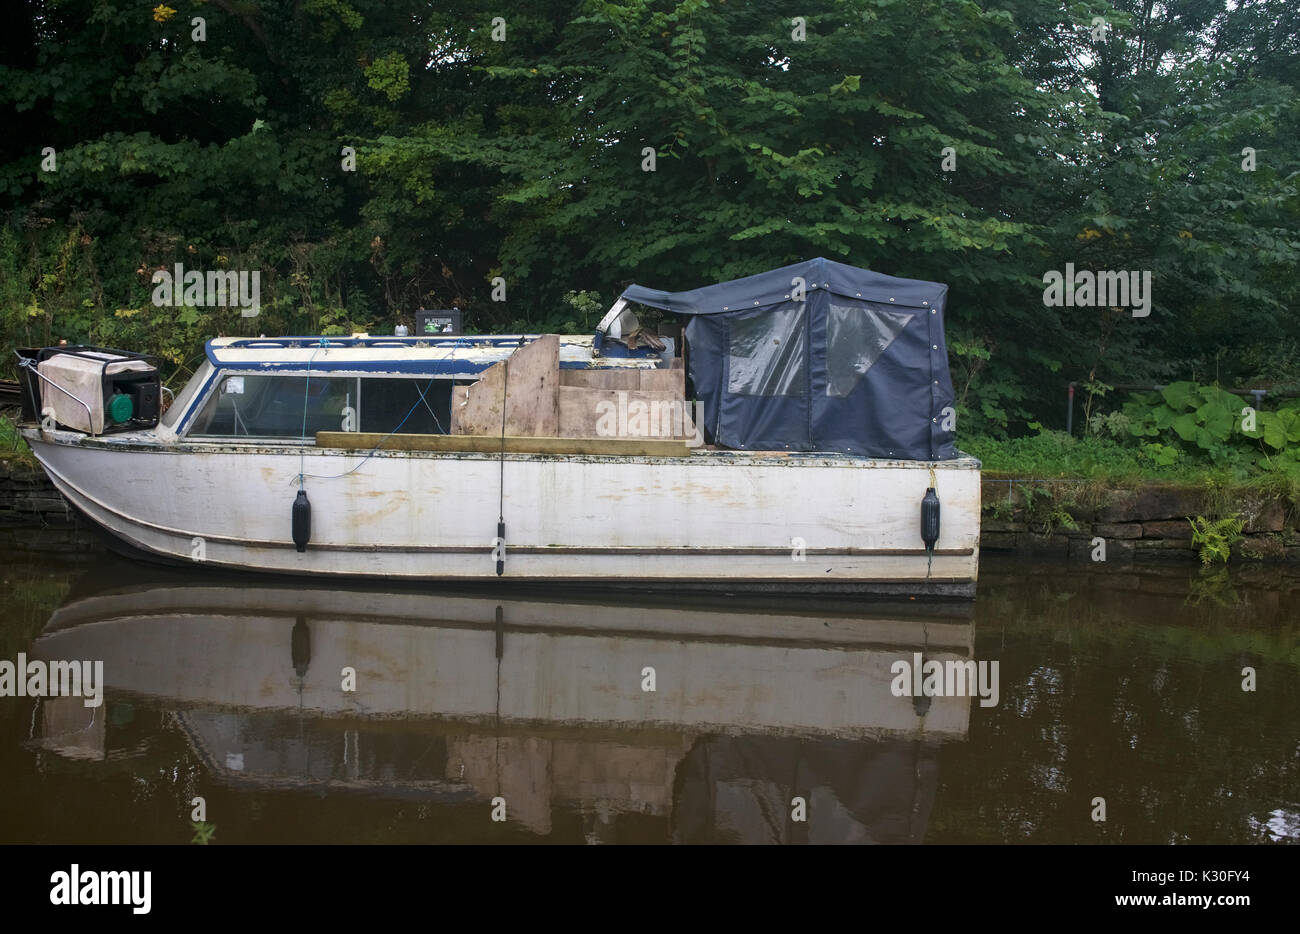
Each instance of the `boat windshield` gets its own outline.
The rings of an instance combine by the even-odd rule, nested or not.
[[[178,417],[190,403],[197,392],[207,381],[213,369],[209,361],[205,360],[200,367],[162,415],[160,420],[165,426],[174,427]]]
[[[231,373],[226,371],[197,413],[189,434],[196,437],[253,437],[310,440],[320,431],[351,431],[389,433],[447,433],[450,425],[450,379],[382,376],[370,377],[304,374]]]

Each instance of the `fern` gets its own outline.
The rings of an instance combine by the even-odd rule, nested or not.
[[[1195,520],[1189,519],[1193,531],[1192,538],[1193,545],[1198,546],[1202,566],[1209,566],[1214,560],[1219,559],[1226,563],[1230,554],[1231,545],[1241,538],[1244,522],[1239,516],[1235,515],[1215,520],[1209,520],[1199,515]]]

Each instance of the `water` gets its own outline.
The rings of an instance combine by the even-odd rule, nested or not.
[[[147,568],[107,555],[16,554],[3,572],[0,659],[103,660],[106,685],[100,707],[86,707],[82,698],[0,697],[0,843],[543,842],[1238,843],[1300,840],[1300,631],[1294,606],[1300,579],[1275,571],[1232,576],[1185,567],[1143,574],[986,559],[973,612],[802,600],[793,604],[444,593],[429,589],[326,585]],[[893,663],[921,660],[997,662],[997,703],[986,707],[977,696],[895,697]],[[1255,670],[1256,691],[1242,691],[1244,667]]]

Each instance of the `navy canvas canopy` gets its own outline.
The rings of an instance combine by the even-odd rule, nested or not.
[[[692,318],[685,329],[690,375],[704,409],[706,434],[714,444],[734,449],[822,451],[914,460],[939,460],[957,457],[951,425],[953,394],[947,360],[943,320],[947,285],[894,277],[819,258],[743,278],[683,292],[668,292],[632,285],[623,292],[624,299]]]

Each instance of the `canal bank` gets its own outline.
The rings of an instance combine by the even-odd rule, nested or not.
[[[98,549],[97,541],[90,528],[71,508],[38,465],[19,458],[0,458],[0,547],[7,555],[16,551],[84,554]]]
[[[1255,488],[1146,482],[1118,483],[1008,476],[985,473],[982,482],[981,550],[988,553],[1003,552],[1120,565],[1200,561],[1206,553],[1214,564],[1221,560],[1215,549],[1228,553],[1231,564],[1280,563],[1300,567],[1300,511],[1287,495]]]

